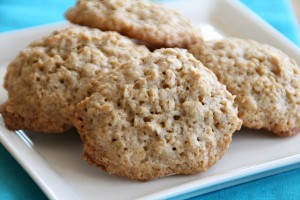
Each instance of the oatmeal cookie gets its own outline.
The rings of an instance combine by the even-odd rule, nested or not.
[[[213,71],[221,82],[226,85],[228,90],[237,97],[235,102],[239,109],[239,116],[243,121],[243,125],[250,128],[259,129],[266,129],[275,133],[281,136],[289,136],[297,133],[300,129],[300,81],[299,68],[295,61],[279,50],[266,44],[261,44],[252,40],[246,40],[234,38],[224,39],[226,40],[208,42],[205,44],[200,44],[190,47],[189,51],[207,67]]]
[[[216,76],[185,50],[173,49],[160,49],[142,59],[134,59],[118,68],[110,71],[94,77],[91,83],[94,87],[96,92],[91,96],[78,104],[75,124],[83,141],[83,156],[90,164],[98,166],[109,173],[127,177],[137,180],[145,181],[173,174],[192,174],[205,171],[222,157],[229,145],[234,131],[240,128],[242,122],[237,115],[237,109],[233,107],[234,96],[226,90],[225,86],[218,82]]]
[[[66,14],[66,18],[73,23],[100,29],[104,31],[116,31],[129,37],[144,41],[150,45],[160,47],[186,47],[201,41],[202,37],[198,29],[193,26],[190,20],[173,10],[171,10],[160,4],[141,0],[78,0],[77,5],[70,9]]]
[[[62,132],[72,127],[72,120],[74,117],[74,112],[75,104],[82,100],[87,96],[89,91],[85,86],[98,70],[110,69],[133,58],[144,56],[150,52],[145,47],[136,45],[129,39],[114,32],[104,32],[87,28],[73,27],[69,27],[64,29],[53,32],[50,36],[45,37],[32,43],[24,50],[9,64],[7,73],[5,77],[4,86],[8,92],[9,99],[1,106],[1,112],[7,127],[14,130],[21,129],[26,129],[45,132]]]

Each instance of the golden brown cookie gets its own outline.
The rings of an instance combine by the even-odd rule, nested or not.
[[[141,0],[78,0],[77,5],[69,10],[66,15],[66,18],[73,23],[100,29],[104,31],[116,31],[129,37],[144,41],[152,46],[165,47],[187,47],[190,45],[201,41],[202,39],[200,32],[192,24],[190,20],[173,10],[171,10],[160,4]]]
[[[175,49],[160,49],[142,59],[134,59],[118,68],[107,72],[100,72],[99,76],[95,76],[91,82],[96,92],[91,96],[78,104],[76,126],[83,141],[84,157],[90,164],[98,166],[109,173],[127,177],[137,180],[145,181],[173,174],[192,174],[205,171],[222,157],[229,146],[233,132],[240,128],[242,122],[237,116],[237,109],[233,107],[234,97],[226,90],[225,86],[218,82],[214,74],[206,68],[190,54],[183,50]]]
[[[189,51],[207,67],[213,71],[221,82],[226,85],[228,90],[237,97],[235,102],[239,109],[239,116],[243,121],[243,125],[250,128],[260,129],[263,128],[282,136],[289,136],[297,133],[300,129],[300,81],[299,68],[295,61],[279,50],[273,47],[250,40],[246,40],[233,38],[217,41],[213,41],[192,46]]]
[[[62,132],[72,127],[72,121],[74,117],[74,105],[90,94],[85,86],[98,70],[111,69],[131,59],[146,55],[150,52],[143,46],[138,46],[129,39],[114,32],[104,32],[94,29],[75,27],[70,27],[54,32],[50,35],[32,43],[24,50],[9,64],[6,76],[4,86],[8,92],[9,99],[1,106],[1,112],[7,127],[14,130],[21,129],[26,129],[45,132]]]

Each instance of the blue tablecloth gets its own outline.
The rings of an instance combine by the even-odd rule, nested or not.
[[[29,1],[19,0],[0,0],[0,32],[8,31],[28,27],[64,20],[63,14],[66,9],[75,3],[75,0],[33,0]],[[282,199],[300,199],[300,169],[288,172],[262,179],[232,187],[192,198],[193,199],[201,199],[205,200],[218,199],[243,200],[244,199],[269,199],[273,200]],[[0,199],[6,200],[25,199],[48,199],[27,174],[0,143]],[[289,0],[242,0],[246,5],[294,42],[300,46],[300,33],[296,23],[296,19],[292,11],[291,5]]]

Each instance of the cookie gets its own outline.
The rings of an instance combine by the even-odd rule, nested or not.
[[[135,180],[146,181],[173,174],[192,174],[205,171],[221,158],[230,144],[233,132],[240,128],[242,122],[237,115],[237,109],[233,107],[234,98],[218,80],[215,75],[185,50],[173,49],[160,49],[142,59],[134,59],[115,69],[94,77],[91,83],[94,87],[96,92],[78,104],[75,125],[81,136],[83,143],[83,157],[91,164],[101,168],[109,173],[128,177]]]
[[[131,38],[133,38],[144,41],[152,46],[163,47],[186,47],[201,41],[202,37],[198,29],[194,27],[190,20],[173,10],[171,10],[160,4],[141,0],[78,0],[77,4],[66,13],[66,18],[73,23],[100,29],[104,31],[116,31]]]
[[[221,82],[226,85],[228,90],[237,97],[235,102],[239,109],[239,116],[243,121],[243,125],[250,128],[259,129],[265,129],[273,132],[281,136],[288,136],[296,134],[300,129],[300,81],[299,68],[295,61],[279,50],[273,47],[250,40],[246,40],[234,38],[230,38],[219,41],[211,41],[204,44],[200,44],[192,46],[189,51],[207,67],[213,71]]]
[[[7,73],[5,77],[4,86],[8,92],[9,99],[1,106],[1,112],[7,127],[12,130],[25,129],[44,132],[62,132],[68,130],[72,125],[75,105],[89,95],[89,90],[85,86],[98,70],[106,70],[111,69],[133,58],[144,56],[149,53],[146,47],[137,45],[129,39],[114,32],[104,32],[94,29],[75,27],[70,27],[54,32],[50,35],[32,43],[24,50],[9,64]]]

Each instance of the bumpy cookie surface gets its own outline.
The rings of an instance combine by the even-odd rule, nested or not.
[[[126,36],[144,41],[151,45],[162,47],[186,47],[201,41],[201,35],[197,29],[192,24],[189,20],[177,12],[169,9],[158,3],[153,3],[142,0],[78,0],[77,5],[69,10],[66,15],[67,19],[74,23],[100,29],[106,31],[116,31]]]
[[[243,125],[250,128],[261,129],[266,129],[282,136],[287,136],[292,135],[298,132],[300,128],[300,81],[299,68],[295,62],[285,54],[276,48],[250,40],[246,40],[231,38],[220,41],[213,41],[202,44],[192,46],[189,51],[207,67],[213,71],[221,82],[225,84],[230,92],[236,96],[236,103],[239,109],[239,116],[243,121]]]
[[[213,73],[205,67],[190,54],[185,51],[177,49],[161,49],[142,59],[137,59],[123,65],[119,69],[113,70],[95,78],[91,82],[96,89],[95,94],[78,104],[76,126],[82,138],[84,147],[84,157],[88,162],[101,168],[109,173],[128,177],[132,179],[145,181],[172,174],[192,174],[206,170],[223,156],[231,141],[232,133],[241,127],[241,121],[237,116],[237,110],[233,106],[234,98],[217,79]]]
[[[147,54],[148,50],[143,46],[139,46],[133,43],[130,39],[113,32],[102,32],[98,30],[76,27],[69,27],[61,30],[56,31],[49,36],[43,38],[32,43],[15,58],[9,65],[5,80],[4,86],[8,92],[9,99],[2,105],[1,112],[8,128],[16,130],[19,129],[27,129],[45,132],[62,132],[72,127],[72,120],[74,117],[74,107],[76,103],[82,100],[89,95],[85,86],[98,70],[110,69],[132,58],[136,58]]]

